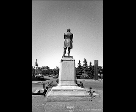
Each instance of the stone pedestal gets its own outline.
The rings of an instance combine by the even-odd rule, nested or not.
[[[75,82],[75,77],[76,79],[75,74],[75,59],[74,61],[73,57],[69,57],[67,56],[68,57],[63,57],[61,60],[60,70],[59,75],[59,84],[57,85],[62,86],[75,86],[76,85]]]
[[[61,59],[61,64],[59,74],[59,84],[55,87],[52,88],[51,91],[50,90],[47,94],[47,97],[56,97],[61,96],[59,97],[64,96],[68,96],[75,97],[73,96],[77,97],[80,96],[78,97],[84,96],[82,97],[87,96],[89,96],[89,89],[82,88],[78,86],[77,85],[75,82],[76,81],[75,68],[75,61],[72,56],[66,56]]]

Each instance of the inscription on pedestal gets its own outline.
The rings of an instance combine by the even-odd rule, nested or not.
[[[67,81],[75,81],[75,60],[71,59],[68,58],[67,60],[66,58],[61,60],[63,60],[61,63],[61,68],[59,74],[59,82],[64,81],[62,82]]]

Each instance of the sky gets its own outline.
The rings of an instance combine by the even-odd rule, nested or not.
[[[76,67],[80,59],[82,65],[83,63],[84,57],[87,61],[89,65],[91,61],[93,65],[94,64],[94,60],[98,60],[98,64],[99,66],[103,66],[103,1],[101,0],[84,1],[79,0],[73,1],[58,1],[60,0],[54,1],[50,1],[46,0],[48,1],[32,1],[32,66],[36,65],[35,64],[36,59],[37,59],[39,68],[40,67],[44,66],[48,66],[52,69],[56,67],[56,66],[60,67],[60,61],[62,57],[63,53],[64,37],[64,32],[65,34],[68,28],[72,29],[71,30],[71,33],[73,33],[73,49],[71,49],[70,55],[75,59],[75,63]]]

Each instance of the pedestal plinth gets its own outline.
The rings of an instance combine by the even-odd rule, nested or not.
[[[74,97],[81,96],[79,97],[84,96],[90,96],[88,91],[90,90],[88,89],[82,88],[78,86],[77,85],[75,82],[76,81],[75,66],[75,61],[72,56],[65,56],[67,57],[63,57],[61,60],[61,63],[59,73],[59,82],[57,86],[52,88],[51,91],[50,90],[47,94],[47,97],[52,97],[71,96],[71,97],[76,96]]]
[[[63,57],[61,60],[60,70],[59,75],[59,82],[58,86],[75,86],[76,85],[75,80],[76,76],[75,78],[75,61],[72,56],[70,57],[66,56],[68,57]]]

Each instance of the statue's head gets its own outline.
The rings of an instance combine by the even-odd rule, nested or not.
[[[70,32],[70,29],[67,29],[67,32]]]

